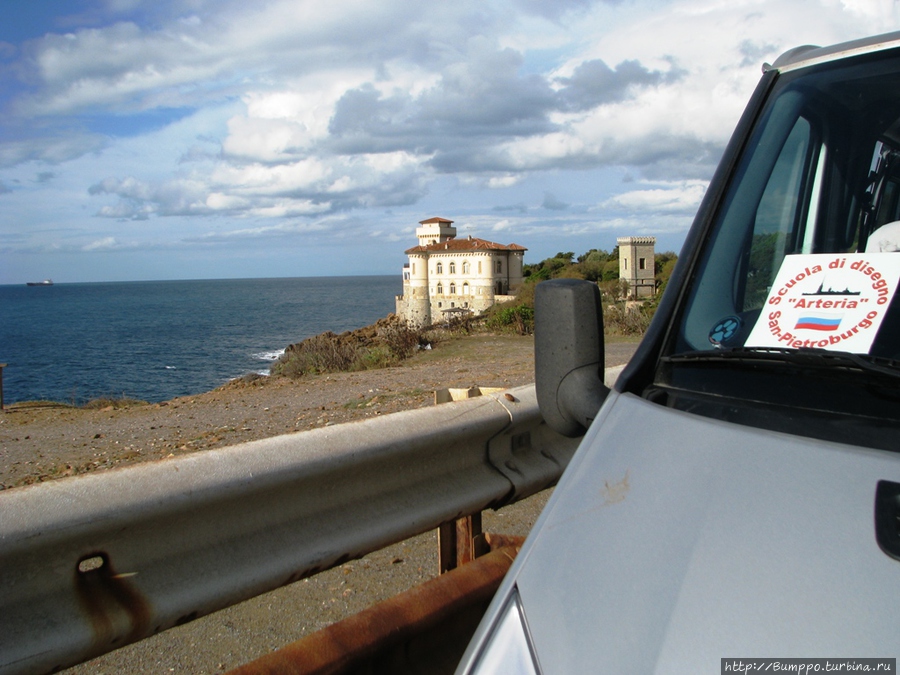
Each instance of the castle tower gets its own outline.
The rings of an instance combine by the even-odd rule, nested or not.
[[[453,221],[437,217],[420,221],[420,227],[416,229],[416,234],[420,246],[426,246],[436,243],[443,243],[448,240],[455,238],[457,232],[456,228],[452,226]]]
[[[619,274],[620,278],[628,283],[628,297],[633,300],[651,297],[655,294],[655,237],[622,237],[617,239],[619,250]]]
[[[403,291],[402,295],[397,297],[396,308],[397,315],[404,318],[408,325],[418,327],[429,326],[432,322],[429,292],[428,259],[427,254],[415,252],[408,254],[408,263],[404,266]]]

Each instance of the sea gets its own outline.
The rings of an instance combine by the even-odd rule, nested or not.
[[[0,362],[7,365],[2,371],[3,404],[34,400],[50,400],[78,405],[98,397],[131,398],[153,402],[209,391],[232,379],[252,373],[268,374],[270,367],[288,345],[328,330],[337,333],[367,326],[395,311],[394,296],[402,292],[400,275],[378,276],[87,283],[58,283],[46,286],[0,285]]]

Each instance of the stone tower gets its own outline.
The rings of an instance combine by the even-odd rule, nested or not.
[[[634,300],[651,297],[655,294],[655,237],[622,237],[617,239],[619,250],[619,277],[628,283],[628,298]]]

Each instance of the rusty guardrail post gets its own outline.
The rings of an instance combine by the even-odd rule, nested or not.
[[[488,550],[482,530],[482,513],[477,513],[460,518],[452,522],[443,523],[438,529],[438,573],[443,574],[464,564],[471,562]],[[485,388],[477,386],[466,388],[448,388],[434,391],[435,405],[477,397],[487,393],[502,391],[502,387]]]
[[[482,513],[478,512],[472,515],[460,518],[455,521],[442,524],[438,531],[438,539],[439,553],[438,558],[439,574],[443,574],[449,571],[472,561],[485,553],[488,549],[482,529]]]

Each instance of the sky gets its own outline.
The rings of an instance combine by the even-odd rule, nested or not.
[[[766,63],[797,44],[824,45],[900,29],[900,3],[891,0],[456,0],[447,4],[409,0],[0,0],[0,285],[50,278],[62,282],[399,274],[419,221],[436,216],[453,220],[460,235],[527,247],[526,264],[568,251],[611,250],[621,236],[656,236],[658,251],[679,251],[721,153]]]

